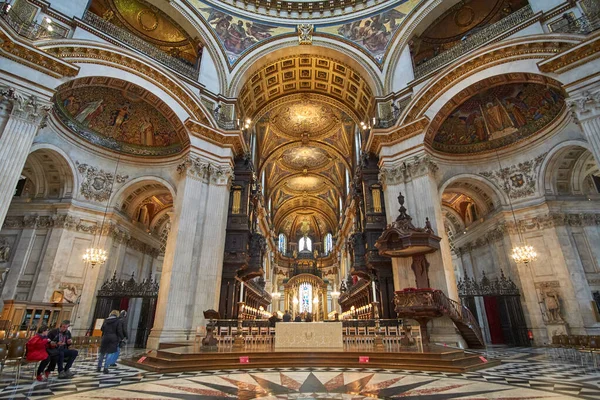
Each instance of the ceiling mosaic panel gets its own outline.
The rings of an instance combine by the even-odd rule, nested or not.
[[[134,84],[119,80],[118,79],[100,78],[87,78],[73,81],[61,87],[55,97],[56,113],[71,130],[88,141],[111,149],[134,155],[155,156],[174,154],[182,150],[187,140],[185,128],[170,108],[156,96]]]
[[[478,85],[478,89],[484,89],[473,94],[474,88],[469,88],[455,96],[459,98],[469,97],[454,108],[438,127],[431,144],[434,149],[447,153],[466,154],[492,150],[513,144],[531,136],[541,131],[553,121],[561,112],[565,105],[563,92],[555,87],[534,83],[510,83],[489,88],[484,85]],[[436,121],[431,125],[437,125]]]
[[[331,26],[318,27],[316,31],[320,33],[344,39],[352,43],[362,49],[379,64],[382,64],[388,48],[401,24],[401,23],[408,14],[421,0],[402,0],[393,8],[376,14],[366,18]]]
[[[309,132],[313,138],[334,129],[339,124],[340,119],[336,112],[329,105],[321,103],[316,103],[307,98],[306,100],[289,104],[284,104],[277,110],[271,113],[272,117],[271,122],[274,128],[278,129],[283,135],[293,138],[298,138]]]
[[[282,163],[289,168],[302,170],[305,169],[319,168],[327,164],[332,159],[324,149],[308,146],[303,146],[289,149],[284,152],[281,158]]]
[[[296,35],[296,28],[293,26],[285,27],[261,23],[245,18],[236,16],[213,7],[209,6],[198,0],[188,0],[199,12],[202,17],[211,28],[218,39],[224,51],[231,66],[235,64],[237,60],[252,48],[256,47],[260,43],[270,39],[276,36],[288,34]]]

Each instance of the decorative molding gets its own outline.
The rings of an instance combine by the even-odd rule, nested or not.
[[[235,155],[243,154],[245,145],[244,138],[241,131],[233,131],[232,133],[228,133],[215,130],[196,121],[188,119],[185,123],[185,127],[192,133],[207,140],[212,143],[222,147],[227,147],[231,148]]]
[[[379,175],[379,181],[384,185],[393,185],[410,182],[412,179],[417,178],[426,174],[435,174],[439,168],[435,162],[427,155],[423,156],[417,156],[404,162],[400,166],[389,168],[381,168]]]
[[[566,49],[559,54],[547,60],[545,60],[539,63],[539,70],[546,73],[563,73],[579,66],[585,58],[586,63],[600,57],[600,36],[597,35],[579,45]]]
[[[548,153],[539,154],[535,159],[506,167],[499,170],[480,172],[480,175],[496,183],[511,199],[518,199],[528,197],[536,193],[536,185],[539,169],[544,159]]]
[[[297,25],[298,38],[300,46],[301,45],[312,45],[314,26],[314,25],[304,23],[306,24],[301,24]]]
[[[115,241],[119,243],[126,244],[127,247],[151,256],[155,258],[161,254],[160,249],[131,236],[130,232],[124,230],[112,222],[104,224],[102,231],[100,233],[100,224],[96,222],[87,220],[83,220],[68,214],[56,214],[47,216],[32,215],[18,216],[7,216],[1,229],[49,229],[54,228],[58,229],[62,228],[71,231],[96,235],[94,234],[108,235]]]
[[[420,134],[429,126],[429,120],[426,116],[399,127],[394,127],[385,131],[380,132],[374,131],[372,135],[372,139],[368,148],[369,150],[378,154],[383,146],[390,146]]]
[[[495,224],[494,227],[483,234],[479,235],[477,239],[471,242],[466,243],[455,250],[457,255],[469,253],[473,250],[503,239],[508,234],[515,235],[519,232],[524,233],[559,227],[572,227],[595,226],[600,226],[600,213],[596,214],[586,214],[550,213],[545,215],[524,219],[518,221],[519,230],[513,221],[505,221]]]
[[[98,202],[102,202],[108,200],[110,197],[115,183],[123,184],[128,177],[128,175],[123,175],[110,173],[87,164],[81,164],[76,160],[77,169],[84,179],[80,187],[80,193],[88,200],[94,200]]]

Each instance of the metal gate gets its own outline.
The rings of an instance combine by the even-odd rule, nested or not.
[[[134,280],[134,274],[127,280],[117,279],[116,271],[112,278],[104,282],[97,295],[97,300],[92,323],[93,325],[98,318],[106,318],[113,309],[119,310],[124,309],[123,305],[128,303],[131,298],[141,298],[142,302],[135,343],[135,348],[145,348],[148,336],[153,325],[159,288],[159,284],[151,275],[139,283]],[[90,332],[95,328],[92,326]]]
[[[478,318],[476,297],[483,297],[485,304],[493,304],[498,313],[497,317],[498,321],[488,321],[488,328],[490,328],[490,322],[500,324],[503,338],[505,344],[515,346],[529,346],[530,344],[527,333],[528,330],[522,308],[519,290],[515,283],[504,275],[501,269],[500,277],[490,280],[484,273],[479,283],[474,279],[466,276],[464,280],[459,280],[458,285],[459,295],[463,304],[468,307],[475,317]],[[490,314],[488,309],[480,310],[487,315],[489,320]],[[483,321],[478,321],[481,327]]]

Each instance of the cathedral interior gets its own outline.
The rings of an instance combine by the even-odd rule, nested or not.
[[[398,395],[432,398],[539,398],[599,398],[600,389],[600,44],[600,5],[597,0],[75,0],[9,0],[0,2],[0,360],[16,341],[30,339],[42,324],[54,328],[66,319],[84,352],[75,388],[61,392],[52,380],[34,389],[17,375],[0,378],[0,399],[45,396],[76,399],[88,380],[107,384],[87,388],[100,398],[193,398],[391,398]],[[111,380],[93,372],[93,341],[111,310],[127,310],[128,348]],[[202,371],[235,367],[200,358],[210,347],[244,360],[248,346],[256,346],[249,365],[217,376]],[[298,362],[280,347],[301,345],[317,354],[339,335],[343,351]],[[464,365],[433,362],[443,348],[456,349]],[[259,360],[261,345],[281,361],[277,373]],[[479,384],[465,376],[432,376],[428,370],[468,372],[478,369]],[[356,357],[369,349],[375,371],[357,370]],[[421,364],[384,358],[407,351],[422,354]],[[539,369],[534,373],[515,371],[516,360]],[[159,374],[195,370],[194,378]],[[572,383],[582,377],[593,383]],[[515,380],[498,384],[494,378]]]

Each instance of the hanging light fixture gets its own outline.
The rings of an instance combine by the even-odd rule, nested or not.
[[[508,193],[508,198],[511,211],[519,239],[520,245],[513,247],[511,256],[517,264],[527,264],[537,259],[537,254],[534,249],[532,245],[527,245],[524,240],[519,226],[517,222],[516,217],[512,203],[510,193]],[[497,149],[496,153],[498,164],[502,173],[502,167]]]
[[[108,209],[112,195],[115,180],[117,179],[117,171],[119,166],[120,160],[120,153],[117,160],[117,161],[110,188],[109,195],[105,209],[101,226],[99,231],[97,247],[92,247],[87,249],[83,257],[84,262],[89,263],[93,268],[97,265],[103,265],[106,261],[108,257],[107,251],[100,247],[100,244],[104,225]],[[91,245],[93,245],[96,240],[96,233],[94,233],[94,238]]]

